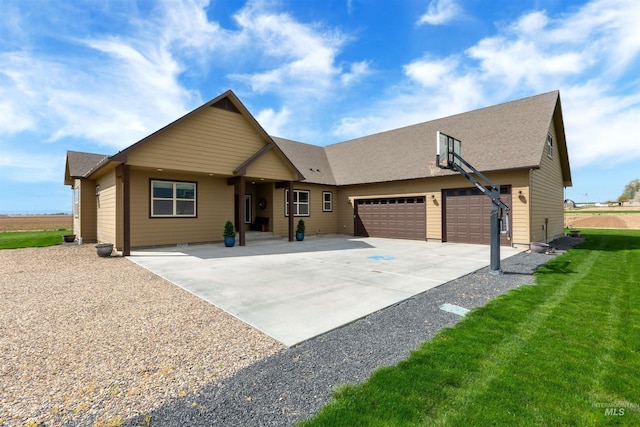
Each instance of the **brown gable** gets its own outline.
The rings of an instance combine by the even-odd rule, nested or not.
[[[435,160],[436,148],[436,132],[441,131],[460,139],[463,144],[463,157],[480,171],[495,171],[539,167],[548,130],[552,120],[560,113],[556,108],[559,102],[559,93],[555,91],[544,94],[502,104],[398,129],[380,133],[332,145],[326,147],[326,153],[336,181],[339,185],[357,184],[422,178],[432,176],[428,163]],[[437,175],[445,175],[453,172],[437,170]],[[565,145],[563,128],[560,142]],[[564,182],[570,182],[570,174],[567,168],[569,179]]]
[[[231,90],[229,90],[204,104],[130,146],[122,150],[109,158],[110,161],[122,163],[126,163],[127,159],[131,152],[155,139],[157,137],[175,128],[176,125],[185,121],[189,118],[208,108],[215,108],[237,113],[243,116],[251,126],[264,141],[266,147],[274,148],[273,149],[295,173],[302,180],[304,176],[280,149],[248,110]],[[259,151],[257,156],[251,156],[243,162],[239,162],[235,170],[241,173],[246,172],[246,167],[258,158],[269,149]]]

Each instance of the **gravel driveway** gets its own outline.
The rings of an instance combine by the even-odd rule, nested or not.
[[[92,245],[0,250],[0,350],[0,426],[22,426],[33,420],[40,426],[79,425],[117,425],[121,421],[144,418],[156,408],[173,400],[189,401],[197,390],[284,349],[283,345],[204,301],[160,278],[124,258],[98,258]]]

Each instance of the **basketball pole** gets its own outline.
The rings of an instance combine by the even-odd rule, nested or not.
[[[493,201],[499,199],[500,191],[499,186],[491,186],[491,195],[492,203],[490,223],[490,252],[491,250],[490,259],[490,274],[495,275],[501,275],[502,273],[500,262],[500,230],[499,205]]]
[[[436,163],[438,167],[442,168],[455,170],[476,186],[482,193],[490,198],[492,202],[490,217],[490,274],[495,275],[503,275],[500,264],[500,238],[501,234],[505,234],[510,235],[509,219],[508,214],[511,209],[500,200],[500,186],[495,184],[461,157],[461,144],[459,140],[438,131],[436,136],[438,149],[436,156]],[[504,233],[501,229],[501,210],[507,214],[506,227]],[[444,150],[440,151],[440,145],[441,137],[445,138],[446,146]],[[447,162],[441,163],[441,156],[446,155]],[[467,172],[463,167],[464,164],[471,172]],[[476,176],[485,182],[486,185],[479,181]]]

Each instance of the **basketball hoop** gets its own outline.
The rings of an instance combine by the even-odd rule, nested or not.
[[[437,164],[435,160],[433,161],[426,162],[429,169],[430,175],[428,176],[433,176],[439,173],[441,168],[437,166]]]

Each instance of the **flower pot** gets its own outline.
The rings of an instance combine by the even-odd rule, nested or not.
[[[569,233],[570,237],[580,237],[580,230],[571,230]]]
[[[235,237],[224,237],[224,243],[226,247],[233,247],[235,244]]]
[[[96,244],[95,247],[97,251],[97,255],[100,257],[109,257],[111,254],[113,250],[113,244],[111,243],[99,243],[101,244]]]
[[[74,234],[70,234],[72,235],[64,235],[63,238],[65,243],[72,243],[75,241],[76,235]]]
[[[304,239],[304,233],[298,233],[300,232],[296,233],[296,240],[299,241],[303,241]]]

